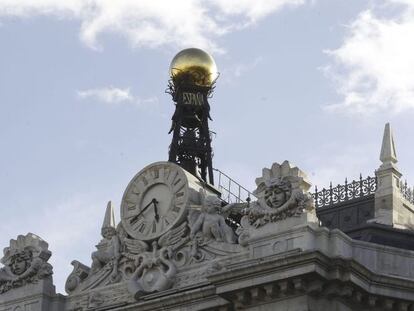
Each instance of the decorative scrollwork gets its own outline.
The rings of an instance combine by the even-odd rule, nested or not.
[[[372,177],[368,176],[367,178],[363,179],[361,174],[359,180],[353,180],[350,184],[345,178],[345,184],[333,187],[331,182],[329,189],[323,188],[322,190],[318,191],[317,187],[315,187],[315,191],[312,195],[315,202],[315,207],[319,208],[331,206],[340,203],[374,194],[377,188],[377,181],[376,177]],[[411,189],[411,198],[413,197]]]

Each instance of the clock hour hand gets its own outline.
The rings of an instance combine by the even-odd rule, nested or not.
[[[140,215],[152,204],[156,204],[156,201],[158,204],[158,202],[155,198],[151,200],[139,213],[132,218],[131,217],[130,223],[131,225],[137,222]]]

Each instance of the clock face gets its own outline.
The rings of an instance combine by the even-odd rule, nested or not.
[[[143,240],[151,240],[159,237],[170,229],[183,218],[189,193],[187,177],[183,169],[174,163],[166,162],[157,162],[148,166],[138,173],[132,180],[127,187],[124,194],[121,205],[121,216],[123,225],[125,229],[132,237]]]

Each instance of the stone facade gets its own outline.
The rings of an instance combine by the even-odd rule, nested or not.
[[[46,242],[32,233],[10,241],[10,245],[4,249],[3,266],[0,271],[0,311],[175,310],[279,310],[283,311],[372,310],[414,310],[414,251],[409,248],[368,242],[345,233],[356,228],[326,228],[318,218],[306,174],[286,161],[263,169],[262,176],[256,179],[255,200],[244,203],[225,204],[211,187],[204,184],[175,164],[167,162],[158,162],[150,165],[140,172],[127,187],[122,204],[122,221],[116,224],[113,204],[107,205],[101,232],[102,238],[91,255],[93,262],[89,265],[73,260],[73,271],[67,278],[66,286],[67,296],[56,294],[52,280],[52,268],[48,261],[51,255]],[[371,213],[358,223],[387,228],[388,232],[399,237],[403,234],[410,236],[414,208],[409,200],[403,201],[398,188],[400,175],[396,167],[395,148],[389,125],[385,131],[381,159],[383,164],[377,172],[378,188],[374,197],[364,198]],[[347,208],[342,206],[340,213],[346,214]],[[358,211],[358,203],[351,206]],[[240,219],[236,224],[231,219]]]

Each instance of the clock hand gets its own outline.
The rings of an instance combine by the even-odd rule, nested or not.
[[[152,204],[156,202],[157,202],[155,198],[149,202],[141,211],[130,220],[130,224],[132,225],[132,224],[136,223],[140,215]]]
[[[159,216],[157,208],[157,203],[159,203],[154,197],[153,201],[154,205],[155,219],[158,223],[159,220]]]

